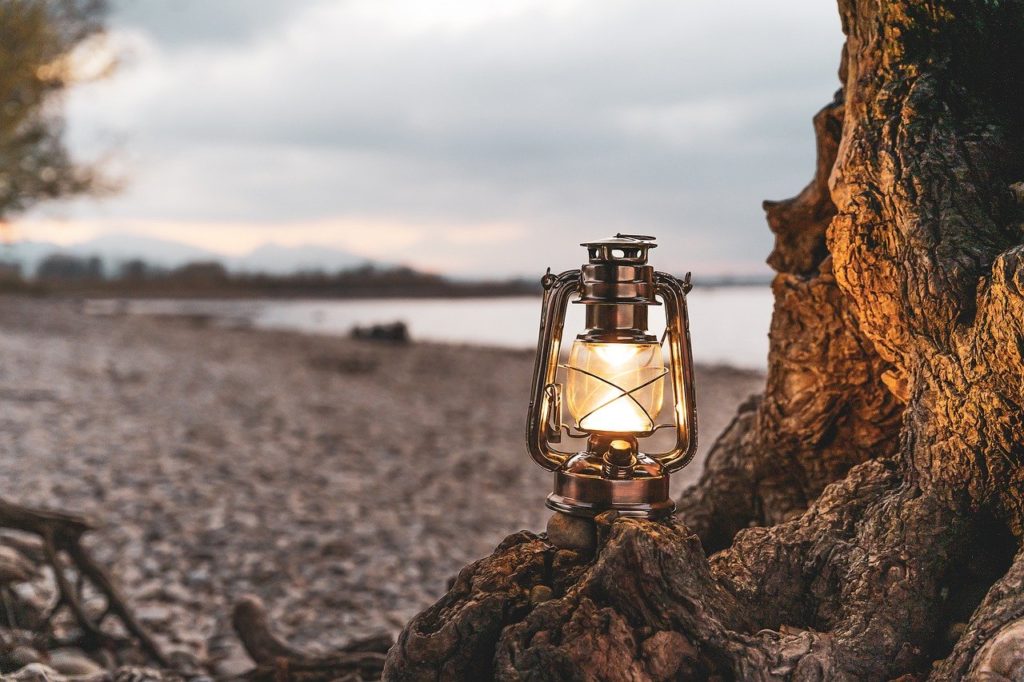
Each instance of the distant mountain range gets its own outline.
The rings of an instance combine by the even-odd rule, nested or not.
[[[287,246],[274,243],[266,243],[241,256],[229,256],[176,241],[134,235],[112,234],[69,245],[38,241],[21,241],[0,247],[0,261],[19,263],[25,275],[32,275],[42,260],[53,254],[64,254],[83,258],[98,257],[103,261],[106,273],[113,274],[126,261],[138,259],[156,267],[173,268],[195,261],[218,261],[231,271],[283,275],[302,271],[319,270],[330,273],[367,265],[384,265],[340,249],[318,245]]]

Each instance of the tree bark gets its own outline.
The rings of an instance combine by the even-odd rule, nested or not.
[[[845,43],[840,65],[841,90],[814,118],[819,153],[814,179],[797,197],[764,205],[777,243],[768,261],[777,272],[767,390],[746,404],[709,454],[702,477],[680,500],[678,519],[655,522],[599,517],[597,547],[589,554],[554,547],[546,536],[520,533],[462,572],[449,594],[409,624],[388,656],[385,679],[599,680],[746,679],[755,680],[1024,679],[1024,466],[1024,47],[1024,3],[1019,0],[839,0]]]

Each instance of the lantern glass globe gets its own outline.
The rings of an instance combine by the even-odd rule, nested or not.
[[[612,433],[648,433],[654,430],[654,421],[661,409],[664,397],[664,377],[666,373],[661,346],[657,343],[621,343],[593,342],[576,339],[572,346],[567,367],[566,388],[567,405],[578,429],[589,432]]]

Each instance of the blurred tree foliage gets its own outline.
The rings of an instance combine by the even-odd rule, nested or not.
[[[78,164],[71,158],[63,140],[64,125],[61,108],[61,94],[74,83],[104,75],[113,67],[110,57],[97,60],[106,14],[106,0],[0,0],[0,223],[42,201],[96,191],[103,187],[95,167]]]

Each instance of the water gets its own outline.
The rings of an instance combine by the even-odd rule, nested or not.
[[[261,328],[346,336],[353,326],[400,321],[407,323],[412,339],[527,349],[536,347],[540,312],[540,296],[501,298],[332,300],[129,300],[106,303],[128,313],[155,315],[202,315]],[[768,348],[768,334],[773,298],[767,285],[694,289],[688,296],[692,341],[695,361],[706,364],[724,364],[742,368],[765,369]],[[583,306],[569,305],[565,330],[567,339],[583,328]],[[664,323],[662,308],[651,308],[651,329],[659,332]]]

